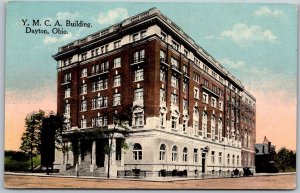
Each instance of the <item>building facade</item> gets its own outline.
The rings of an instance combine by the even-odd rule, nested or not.
[[[107,28],[59,48],[57,53],[53,56],[58,65],[57,88],[57,113],[65,116],[67,128],[66,133],[70,135],[65,140],[67,146],[77,147],[80,142],[80,151],[70,151],[65,154],[57,151],[55,164],[65,170],[67,165],[73,166],[77,164],[87,168],[92,172],[107,172],[107,157],[104,153],[104,146],[108,143],[109,139],[89,140],[74,140],[71,133],[86,132],[96,127],[113,127],[113,116],[137,106],[132,112],[132,120],[130,128],[132,133],[126,141],[129,146],[128,150],[122,148],[122,136],[116,137],[113,141],[113,149],[111,163],[111,174],[116,176],[118,172],[135,170],[145,171],[154,175],[159,175],[161,170],[170,171],[184,171],[188,175],[196,175],[200,173],[221,172],[231,171],[236,168],[249,167],[254,170],[255,118],[255,99],[250,93],[246,91],[242,83],[229,72],[184,32],[172,21],[165,16],[156,7]]]

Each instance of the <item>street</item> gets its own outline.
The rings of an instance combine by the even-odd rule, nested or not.
[[[233,178],[211,179],[195,179],[171,181],[172,182],[160,181],[132,180],[122,179],[91,179],[70,177],[38,176],[27,175],[29,176],[10,174],[5,174],[4,179],[4,186],[7,188],[48,188],[71,189],[77,188],[92,189],[296,189],[296,174],[269,176],[261,176],[247,177]]]

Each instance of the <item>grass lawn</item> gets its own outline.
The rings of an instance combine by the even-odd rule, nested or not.
[[[5,156],[5,161],[4,159],[5,167],[5,171],[26,171],[30,170],[31,164],[30,159],[22,160],[18,160],[12,159],[12,156]],[[34,168],[40,165],[40,156],[35,156],[33,159],[33,164]]]

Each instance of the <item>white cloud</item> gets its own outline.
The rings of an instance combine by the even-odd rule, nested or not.
[[[232,69],[232,68],[236,69],[237,68],[241,68],[245,66],[246,64],[245,62],[240,60],[238,61],[234,61],[228,58],[224,58],[217,60],[222,64],[224,64],[224,66],[228,66],[227,67]]]
[[[285,16],[283,11],[279,9],[276,9],[272,10],[269,8],[265,6],[263,6],[258,9],[254,11],[253,15],[258,17],[262,16],[273,17],[283,17]]]
[[[117,8],[109,11],[105,13],[104,12],[100,12],[97,20],[99,24],[113,24],[117,21],[119,21],[121,20],[129,17],[127,9],[121,8]]]
[[[71,20],[75,19],[79,17],[79,13],[75,12],[76,13],[64,12],[57,12],[56,14],[56,18],[59,20]]]
[[[249,26],[245,24],[241,23],[236,23],[231,30],[226,30],[222,32],[221,31],[220,38],[227,38],[231,39],[237,44],[241,46],[248,43],[255,41],[260,42],[264,41],[269,42],[275,42],[277,38],[271,31],[267,29],[263,29],[262,27],[255,25]]]
[[[64,42],[69,40],[74,39],[74,37],[72,33],[67,33],[69,34],[65,34],[59,38],[50,36],[45,36],[44,40],[43,41],[45,45],[59,42]]]

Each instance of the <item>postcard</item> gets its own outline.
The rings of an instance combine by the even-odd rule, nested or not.
[[[68,2],[8,1],[6,9],[5,120],[5,160],[4,187],[9,188],[110,189],[296,189],[296,162],[297,48],[298,10],[295,4],[222,3],[144,2]]]

